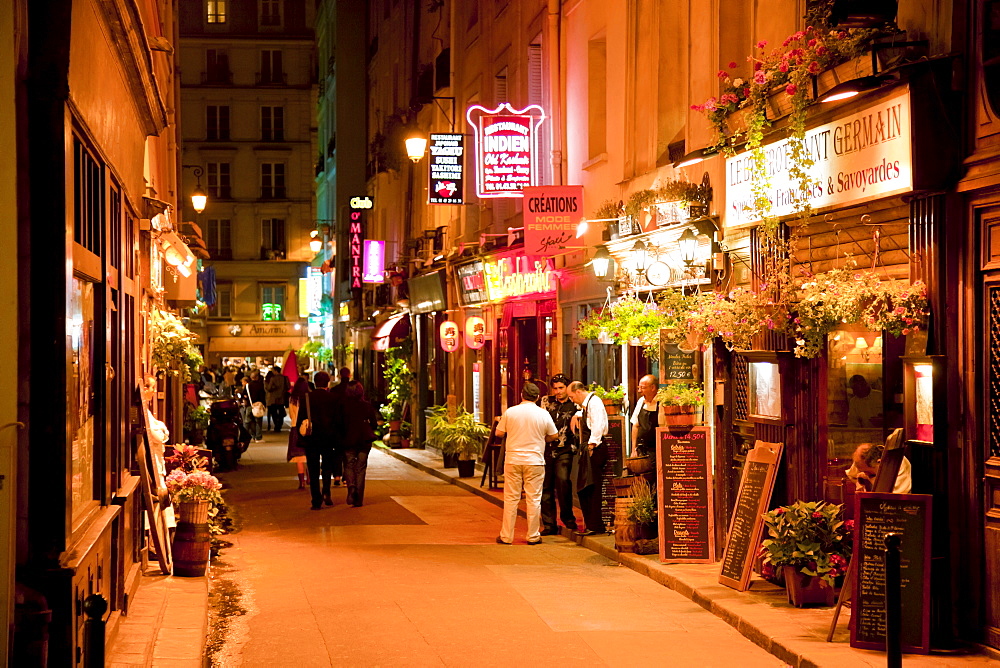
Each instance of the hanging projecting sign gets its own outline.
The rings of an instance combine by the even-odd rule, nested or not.
[[[524,243],[524,253],[531,255],[549,255],[573,245],[583,246],[579,243],[574,243],[576,236],[576,229],[583,216],[583,186],[540,186],[523,189]]]
[[[429,144],[429,175],[428,204],[462,204],[464,200],[463,180],[464,170],[464,135],[456,133],[431,133]]]
[[[913,189],[911,127],[909,90],[901,88],[896,92],[884,97],[853,114],[806,131],[804,148],[815,164],[807,170],[815,183],[809,197],[813,209],[835,205],[844,206],[907,192]],[[753,199],[752,154],[745,152],[726,160],[726,227],[758,223],[751,211]],[[774,215],[780,217],[794,213],[797,182],[793,183],[789,172],[794,165],[788,139],[763,146],[769,176],[768,193]]]
[[[509,197],[523,197],[522,189],[538,183],[540,158],[538,148],[538,132],[545,115],[541,107],[532,105],[520,110],[514,110],[509,104],[505,103],[491,110],[475,104],[467,110],[467,120],[474,130],[476,143],[475,158],[477,193],[480,198]]]
[[[348,230],[348,246],[349,280],[354,299],[360,305],[363,283],[363,278],[365,223],[365,212],[373,207],[372,197],[353,197],[350,202],[350,208]]]
[[[453,321],[445,321],[441,323],[439,330],[440,332],[440,345],[443,350],[447,352],[454,352],[458,350],[459,346],[459,329],[457,324]]]
[[[463,306],[475,305],[488,301],[483,273],[483,263],[479,259],[470,263],[456,266],[455,271],[458,281],[458,293],[460,301]]]
[[[485,344],[486,326],[484,319],[480,317],[476,316],[465,319],[465,339],[466,347],[470,349],[477,350],[483,348]]]
[[[364,283],[383,283],[385,279],[385,241],[379,240],[364,240],[363,245],[363,266],[362,279]]]

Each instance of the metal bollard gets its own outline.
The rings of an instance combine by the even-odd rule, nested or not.
[[[901,594],[900,549],[902,535],[898,533],[889,533],[884,537],[885,549],[885,607],[887,668],[901,668],[902,664],[901,641]]]
[[[103,668],[105,664],[105,630],[106,624],[103,618],[108,609],[108,604],[104,597],[98,594],[92,594],[85,599],[83,609],[87,618],[84,623],[84,667],[89,668]]]

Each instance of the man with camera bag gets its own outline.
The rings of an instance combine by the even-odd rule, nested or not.
[[[311,510],[320,510],[324,502],[328,507],[333,505],[331,494],[331,478],[333,471],[335,453],[333,448],[335,435],[341,431],[341,407],[329,390],[330,376],[327,372],[319,371],[314,376],[315,389],[306,394],[300,404],[297,426],[300,436],[300,445],[305,449],[311,494]],[[320,486],[320,477],[322,473],[322,492]]]

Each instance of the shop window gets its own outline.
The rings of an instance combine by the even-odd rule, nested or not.
[[[207,0],[206,5],[206,19],[208,24],[225,24],[227,21],[228,0]]]
[[[95,366],[96,345],[95,336],[95,291],[93,283],[74,276],[70,305],[70,319],[68,324],[71,360],[71,376],[68,395],[71,443],[71,512],[74,529],[80,523],[95,504],[94,465],[97,414],[95,408],[96,389]]]
[[[208,105],[206,109],[206,139],[209,141],[228,141],[230,138],[230,109],[228,105]]]
[[[261,106],[261,137],[262,141],[284,141],[284,111],[283,107],[277,106]]]
[[[216,301],[209,309],[208,313],[210,318],[228,319],[232,317],[232,305],[233,287],[231,283],[217,283],[216,288]]]
[[[205,241],[206,241],[208,252],[212,259],[219,260],[232,260],[231,231],[231,219],[209,219],[207,224]]]
[[[209,196],[215,199],[231,199],[231,167],[230,163],[215,162],[209,162],[206,166]]]
[[[902,425],[901,411],[902,391],[901,383],[894,380],[894,370],[899,364],[899,352],[895,340],[890,337],[888,343],[881,332],[871,332],[860,326],[847,325],[828,334],[827,407],[828,437],[828,457],[830,461],[848,461],[859,444],[872,442],[881,443],[888,431]]]
[[[285,284],[269,283],[262,283],[260,286],[260,307],[261,319],[265,321],[279,321],[284,320],[284,315],[283,310],[285,302]]]

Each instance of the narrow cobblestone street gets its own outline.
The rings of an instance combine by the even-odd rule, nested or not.
[[[213,664],[231,666],[415,666],[566,665],[779,666],[784,665],[693,602],[566,539],[548,536],[540,547],[523,544],[523,518],[513,547],[496,545],[500,508],[373,449],[365,507],[353,509],[344,504],[345,488],[334,488],[335,507],[310,512],[307,492],[296,489],[294,465],[285,463],[284,437],[268,434],[265,443],[251,445],[238,472],[226,475],[227,497],[241,526],[213,572],[213,589],[235,590],[242,616],[227,618],[226,634],[214,649]]]

